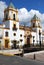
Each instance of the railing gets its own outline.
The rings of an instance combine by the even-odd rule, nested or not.
[[[17,28],[13,28],[13,32],[15,30],[17,30]]]

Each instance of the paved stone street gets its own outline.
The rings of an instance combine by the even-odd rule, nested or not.
[[[8,56],[0,55],[0,65],[44,65],[44,63],[39,61],[31,60],[29,60],[23,57],[12,56]]]
[[[44,50],[42,51],[40,51],[28,53],[24,54],[24,57],[28,59],[33,59],[44,62]]]

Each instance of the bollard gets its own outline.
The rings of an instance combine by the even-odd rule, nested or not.
[[[34,61],[36,58],[34,53],[34,55]]]

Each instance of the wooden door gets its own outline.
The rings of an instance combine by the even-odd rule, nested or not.
[[[5,48],[8,48],[8,41],[10,40],[5,40]]]
[[[31,47],[30,46],[30,37],[28,35],[27,40],[27,46]]]
[[[27,38],[27,44],[30,44],[30,38]]]

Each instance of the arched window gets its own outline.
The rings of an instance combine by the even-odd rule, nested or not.
[[[33,27],[35,27],[35,23],[33,23]]]
[[[13,20],[15,20],[15,14],[13,14]]]
[[[6,13],[5,18],[6,21],[8,18],[8,13]]]
[[[7,38],[8,36],[8,32],[6,30],[5,35]]]

